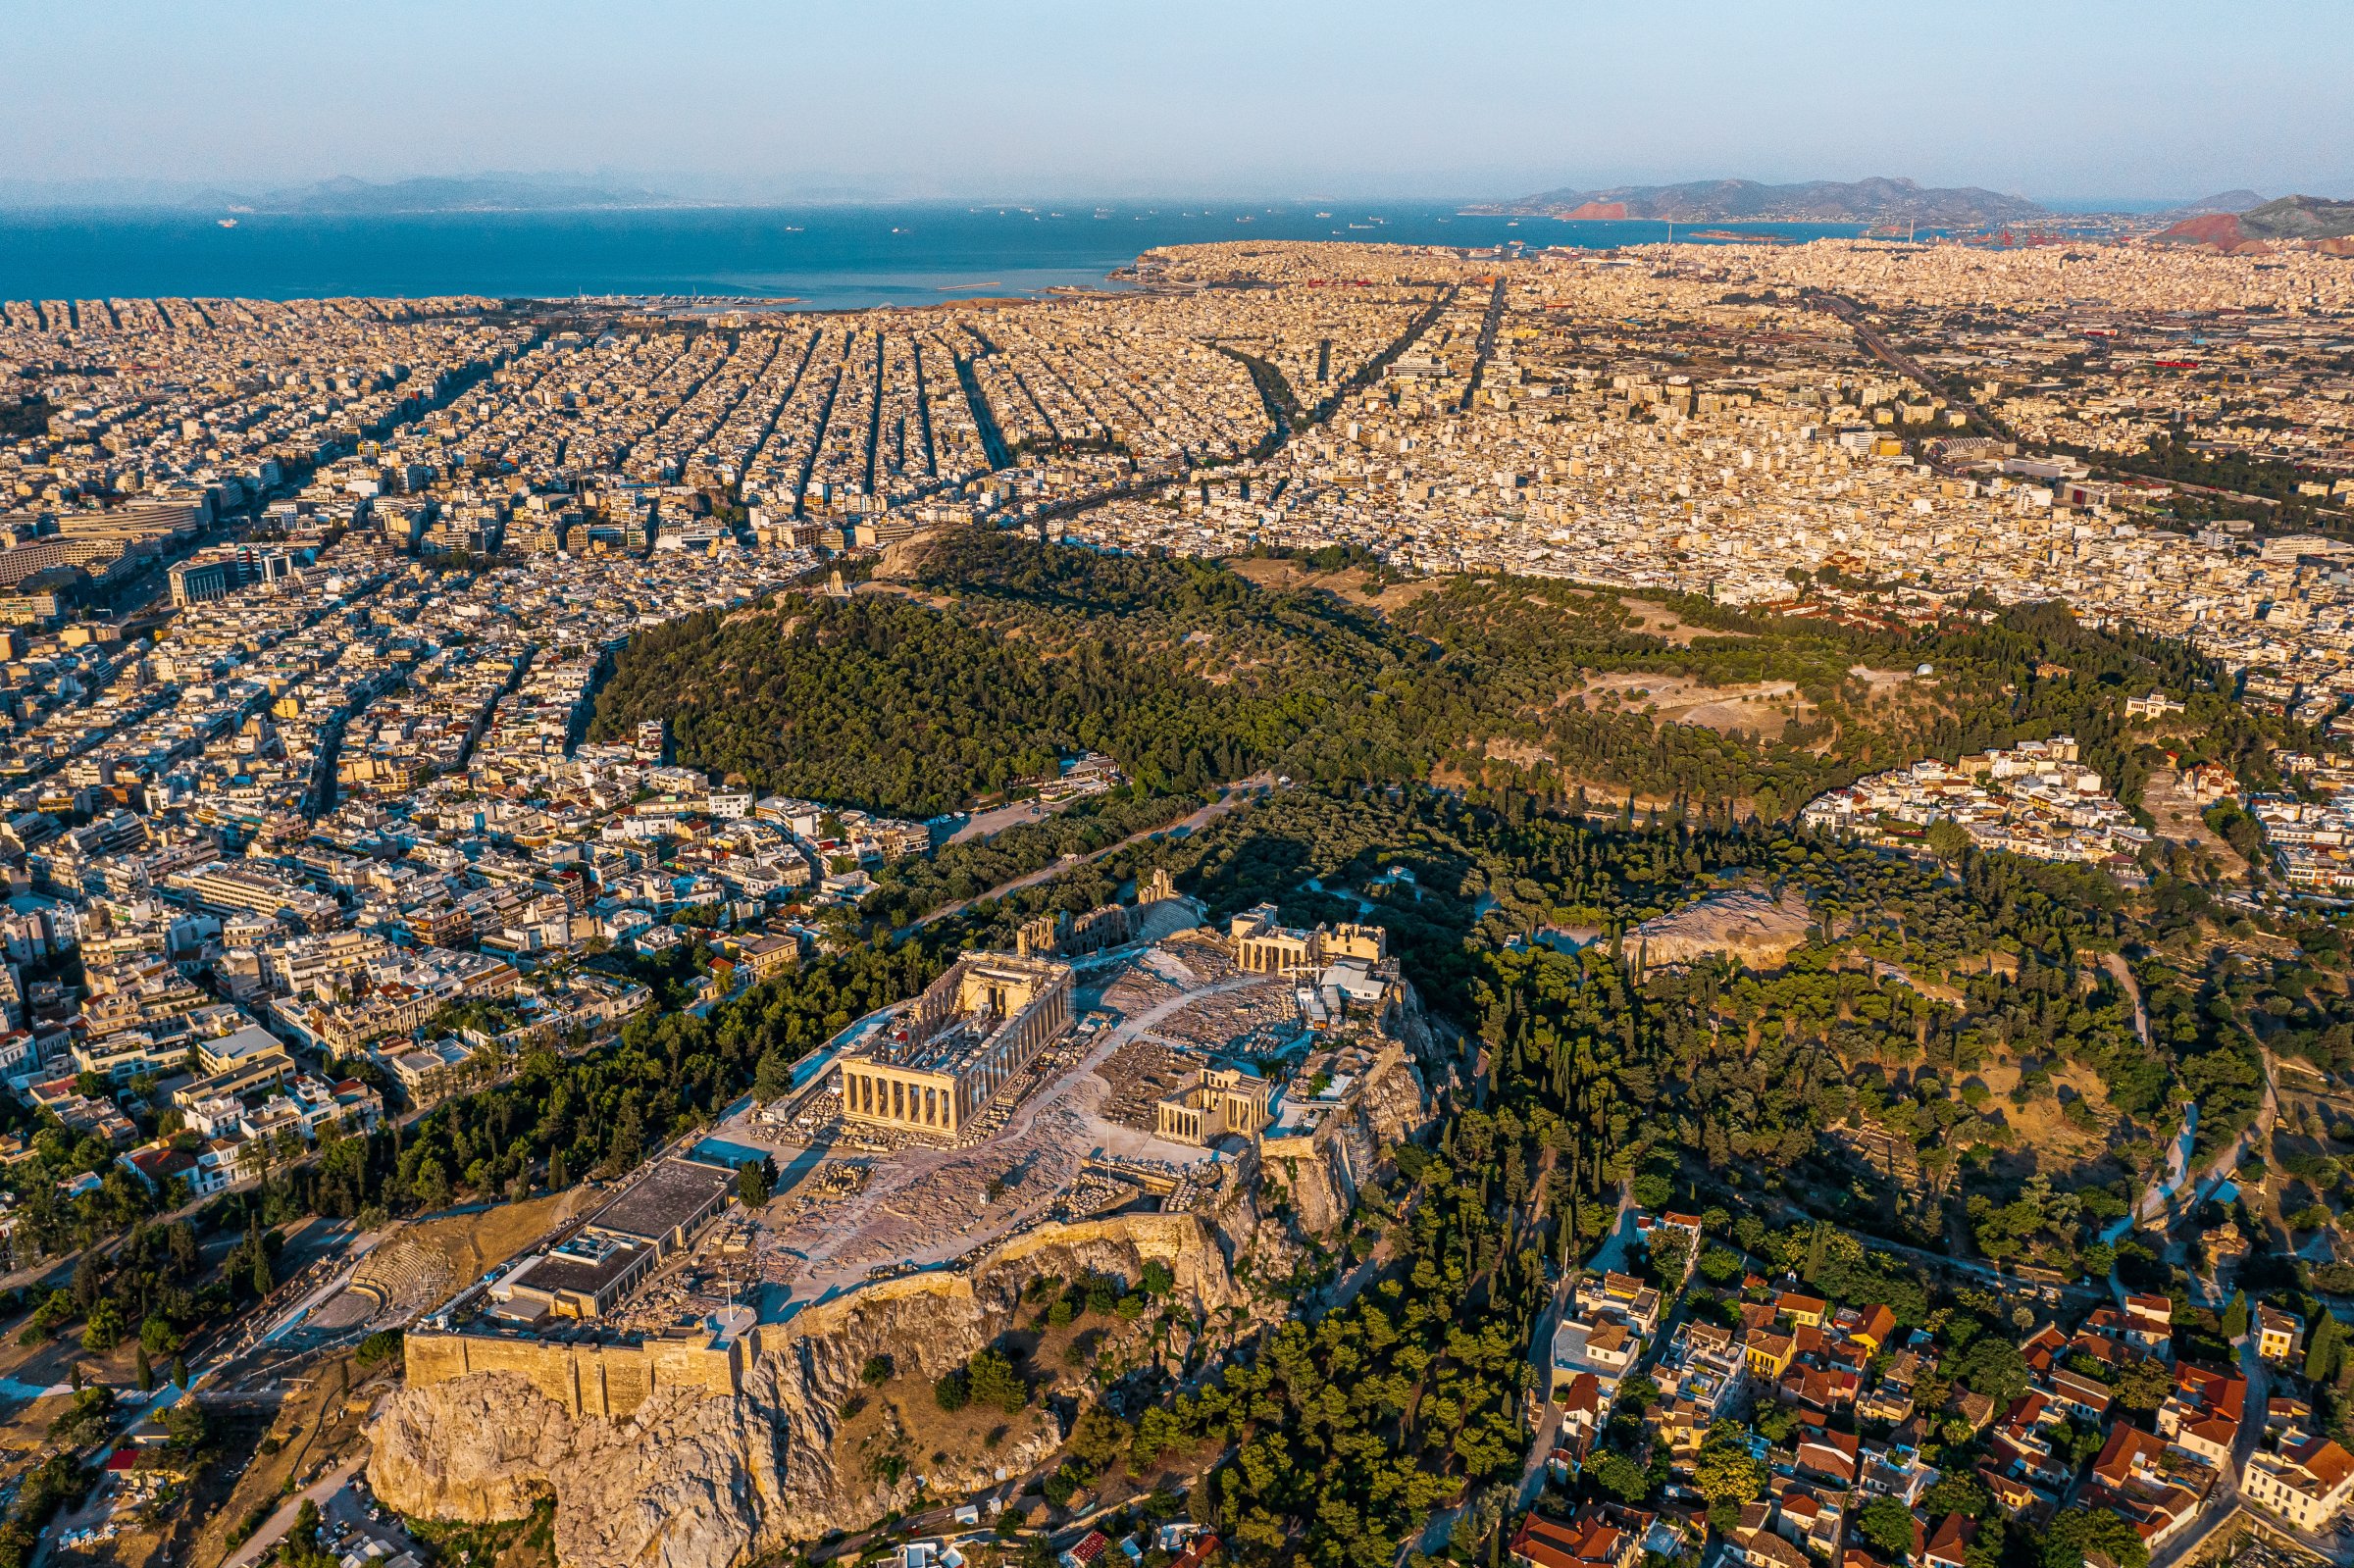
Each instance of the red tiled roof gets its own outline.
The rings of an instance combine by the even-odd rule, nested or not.
[[[1205,1534],[1195,1539],[1173,1564],[1171,1568],[1198,1568],[1219,1549],[1221,1543],[1219,1538],[1213,1534]]]
[[[2094,1476],[2113,1488],[2122,1487],[2130,1474],[2137,1456],[2154,1460],[2165,1451],[2165,1440],[2121,1421],[2112,1426],[2108,1440],[2093,1465]]]
[[[2321,1485],[2324,1492],[2332,1490],[2354,1473],[2354,1455],[2328,1438],[2314,1438],[2287,1450],[2287,1456],[2307,1470]]]
[[[1588,1568],[1601,1564],[1615,1565],[1625,1548],[1623,1532],[1597,1519],[1563,1524],[1532,1514],[1523,1519],[1510,1543],[1509,1552],[1544,1568]]]

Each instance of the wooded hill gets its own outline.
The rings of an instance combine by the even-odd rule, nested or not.
[[[2193,698],[2191,755],[2251,764],[2261,753],[2244,713],[2220,695],[2223,675],[2179,643],[2081,627],[2058,605],[1958,613],[1940,629],[1901,634],[1817,620],[1741,615],[1699,600],[1639,601],[1548,580],[1454,578],[1386,608],[1319,586],[1266,589],[1225,564],[1114,556],[969,530],[936,544],[904,580],[870,585],[846,602],[794,596],[763,611],[693,616],[640,634],[600,697],[592,733],[608,738],[650,717],[671,719],[678,761],[749,778],[758,788],[903,815],[930,815],[1001,792],[1084,748],[1112,754],[1148,796],[1203,789],[1268,768],[1310,783],[1510,782],[1556,803],[1590,793],[1716,804],[1772,818],[1869,770],[2067,732],[2130,804],[2147,767],[2122,714],[2123,697],[2160,687]],[[1633,674],[1723,696],[1715,724],[1663,722]]]

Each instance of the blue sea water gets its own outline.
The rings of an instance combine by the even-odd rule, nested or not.
[[[234,228],[221,228],[216,212],[0,212],[0,298],[425,296],[459,292],[522,298],[610,294],[790,297],[815,309],[932,304],[962,296],[1026,294],[1056,286],[1102,286],[1105,274],[1152,246],[1251,238],[1318,239],[1482,246],[1516,240],[1528,246],[1611,247],[1664,239],[1668,226],[1645,222],[1592,223],[1468,217],[1436,205],[1205,203],[1199,204],[912,205],[327,217],[238,215]],[[1855,226],[1778,224],[1710,227],[1801,239],[1860,232]]]

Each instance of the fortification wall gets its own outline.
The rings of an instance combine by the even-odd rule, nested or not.
[[[587,1415],[618,1420],[628,1417],[658,1391],[689,1390],[710,1395],[739,1393],[750,1356],[742,1341],[720,1348],[663,1340],[641,1345],[574,1345],[445,1332],[411,1331],[406,1338],[406,1379],[411,1387],[426,1387],[477,1373],[505,1372],[520,1377],[574,1417]]]
[[[514,1374],[572,1415],[625,1420],[658,1391],[689,1391],[710,1395],[738,1395],[755,1359],[785,1352],[797,1342],[844,1333],[861,1321],[888,1321],[901,1304],[928,1298],[953,1319],[979,1321],[988,1310],[975,1290],[975,1275],[1017,1265],[1041,1252],[1101,1245],[1133,1249],[1140,1260],[1167,1262],[1180,1290],[1222,1299],[1230,1286],[1204,1226],[1191,1214],[1141,1214],[1040,1227],[978,1256],[969,1267],[919,1273],[867,1285],[807,1308],[787,1323],[758,1325],[725,1347],[661,1340],[635,1346],[566,1344],[458,1332],[410,1331],[405,1338],[408,1386],[423,1388],[488,1371]]]

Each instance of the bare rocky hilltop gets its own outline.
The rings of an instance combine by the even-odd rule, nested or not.
[[[2294,194],[2234,211],[2196,212],[2150,237],[2157,243],[2209,247],[2226,254],[2266,254],[2282,245],[2294,245],[2340,254],[2354,253],[2354,202]]]

